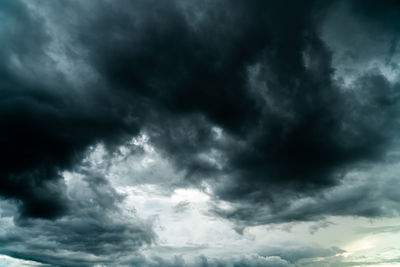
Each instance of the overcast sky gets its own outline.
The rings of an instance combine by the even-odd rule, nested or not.
[[[400,3],[396,0],[306,0],[302,1],[288,0],[90,0],[0,0],[0,266],[110,267],[155,266],[230,267],[259,266],[400,266],[400,43]]]

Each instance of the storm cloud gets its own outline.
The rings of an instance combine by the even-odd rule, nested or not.
[[[358,216],[372,218],[396,216],[398,199],[390,185],[396,185],[398,150],[400,81],[398,73],[398,27],[400,23],[400,10],[397,1],[257,1],[158,1],[154,0],[120,1],[7,1],[0,2],[0,126],[0,196],[5,203],[3,223],[22,229],[19,233],[1,235],[0,252],[6,255],[61,266],[77,266],[85,258],[78,251],[98,257],[86,265],[101,263],[114,264],[119,255],[134,254],[143,247],[158,244],[153,221],[134,215],[130,220],[121,217],[126,198],[120,186],[155,186],[161,195],[170,195],[178,189],[197,189],[207,195],[212,203],[208,208],[208,216],[226,219],[234,224],[239,234],[247,227],[266,224],[321,220],[328,216]],[[264,266],[262,261],[273,261],[272,265],[296,264],[276,253],[280,258],[246,258],[230,265],[235,266]],[[192,202],[182,200],[172,208],[175,217],[193,210]],[[101,164],[96,166],[88,159],[97,145],[104,149]],[[43,254],[55,243],[61,247],[59,253]],[[160,164],[149,171],[141,171],[154,160]],[[45,238],[39,247],[35,237],[38,233]],[[63,255],[65,251],[76,253],[66,261]],[[211,266],[228,265],[217,260]],[[22,249],[14,245],[26,242]]]

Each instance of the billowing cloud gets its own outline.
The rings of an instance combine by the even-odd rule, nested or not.
[[[24,216],[16,217],[15,207],[6,202],[2,203],[0,242],[0,253],[13,257],[49,264],[53,266],[92,266],[96,264],[105,264],[112,263],[120,258],[133,253],[140,247],[151,244],[155,241],[156,237],[153,231],[151,218],[145,220],[138,217],[134,211],[125,209],[120,205],[125,196],[116,191],[100,173],[88,173],[83,166],[79,172],[65,173],[66,185],[65,196],[69,203],[70,212],[57,220],[31,219]]]
[[[156,232],[157,219],[170,223],[187,216],[227,221],[235,230],[233,235],[243,235],[247,227],[303,221],[320,223],[309,231],[313,232],[333,226],[324,219],[330,216],[357,216],[375,218],[398,216],[398,198],[393,188],[397,184],[400,81],[398,44],[399,8],[397,1],[289,1],[159,1],[129,0],[111,1],[7,1],[0,2],[0,60],[0,162],[0,196],[5,204],[1,218],[5,231],[1,236],[0,252],[9,256],[61,266],[76,266],[102,264],[138,264],[143,259],[149,266],[189,264],[187,259],[177,257],[172,260],[161,258],[148,261],[144,247],[161,245]],[[264,266],[290,266],[298,262],[278,251],[273,254],[258,254],[228,261],[208,255],[190,263],[201,266]],[[203,201],[194,203],[189,199],[154,201],[160,208],[168,204],[168,216],[157,214],[150,216],[136,215],[131,200],[137,192],[155,193],[156,197],[172,197],[180,190],[187,190]],[[342,250],[321,248],[312,258],[337,256]],[[196,243],[197,248],[209,246]]]

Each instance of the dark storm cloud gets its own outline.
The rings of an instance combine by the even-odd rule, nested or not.
[[[96,17],[80,33],[80,37],[90,49],[90,59],[93,65],[102,75],[110,87],[127,92],[134,97],[150,104],[144,112],[155,113],[162,111],[162,115],[149,123],[160,131],[153,141],[181,165],[202,176],[212,176],[212,167],[199,164],[195,156],[215,145],[210,138],[211,128],[195,118],[193,114],[199,114],[207,121],[220,127],[243,145],[222,148],[222,152],[228,160],[225,173],[229,175],[229,191],[218,192],[223,199],[241,198],[253,194],[255,189],[261,190],[260,198],[264,198],[268,189],[277,186],[291,187],[304,191],[335,184],[346,168],[359,161],[380,159],[393,138],[391,134],[396,127],[397,86],[391,86],[380,73],[366,75],[360,78],[356,90],[346,90],[333,82],[334,69],[331,63],[331,52],[319,36],[319,26],[316,20],[322,7],[311,0],[298,4],[287,0],[279,4],[258,1],[247,4],[240,2],[221,2],[212,4],[206,1],[182,7],[179,3],[139,2],[121,2],[119,6],[108,3],[100,7]],[[173,116],[188,116],[192,118],[183,124],[175,121],[166,127],[162,121],[169,120]],[[169,112],[170,118],[162,117]]]
[[[47,3],[40,0],[37,5],[38,14],[18,1],[3,1],[1,13],[5,23],[1,31],[1,79],[0,121],[2,125],[1,140],[0,194],[19,203],[22,218],[29,217],[55,218],[75,209],[74,203],[67,199],[61,171],[76,167],[89,145],[104,141],[111,148],[129,136],[135,136],[141,129],[149,135],[152,143],[187,174],[187,183],[199,185],[204,178],[212,185],[217,198],[263,208],[268,203],[274,213],[298,196],[317,196],[322,189],[338,184],[346,172],[364,162],[381,162],[395,138],[398,120],[398,85],[390,83],[378,70],[364,73],[350,89],[334,80],[333,52],[320,36],[325,15],[329,12],[331,5],[310,1],[187,1],[101,1],[86,3],[76,1]],[[57,38],[47,25],[54,24],[57,30],[67,36],[66,54],[73,63],[84,62],[93,73],[94,79],[76,88],[57,67],[56,60],[50,56],[49,47]],[[323,214],[350,214],[370,216],[373,212],[323,210],[319,206],[314,211],[282,215],[279,220],[306,219]],[[381,3],[375,12],[370,0],[363,11],[351,13],[362,18],[371,11],[377,17],[384,17],[393,7]],[[258,215],[243,209],[245,214],[222,215],[248,221],[253,224],[269,221],[254,219]],[[210,159],[213,153],[218,156],[217,162]],[[383,25],[395,23],[390,18]]]
[[[51,37],[45,29],[43,20],[31,14],[25,5],[18,1],[2,1],[0,5],[2,24],[0,41],[2,45],[0,70],[1,82],[0,119],[1,125],[0,142],[1,146],[0,161],[0,195],[16,200],[21,207],[22,216],[53,218],[63,214],[68,208],[64,194],[63,182],[60,178],[60,171],[72,167],[80,158],[88,145],[98,141],[112,142],[112,140],[119,140],[125,133],[134,134],[137,130],[135,126],[124,121],[126,114],[120,114],[122,108],[116,107],[110,108],[111,97],[102,97],[101,88],[97,94],[74,93],[75,88],[68,84],[63,74],[57,70],[55,61],[49,55],[48,49]]]
[[[396,217],[400,212],[398,206],[399,198],[395,191],[399,183],[397,178],[399,174],[397,170],[397,165],[384,164],[376,169],[368,168],[363,172],[356,174],[355,177],[347,177],[342,180],[340,184],[334,187],[321,190],[312,194],[298,194],[295,196],[282,197],[283,192],[279,192],[271,197],[273,200],[267,205],[260,201],[256,204],[253,197],[245,200],[231,202],[231,206],[229,209],[221,208],[217,202],[212,211],[218,215],[236,222],[238,228],[238,232],[241,233],[244,227],[252,225],[261,225],[267,223],[280,223],[302,221],[315,221],[323,219],[328,216],[357,216],[371,218]],[[309,231],[313,231],[314,225]]]
[[[361,74],[349,88],[334,79],[335,70],[332,61],[332,51],[320,36],[324,16],[332,6],[309,1],[300,4],[290,1],[275,3],[257,1],[246,4],[238,1],[213,3],[205,1],[190,4],[149,2],[122,2],[118,5],[107,3],[95,9],[97,16],[86,22],[77,36],[90,49],[89,61],[116,93],[125,93],[135,101],[145,102],[146,121],[143,126],[155,146],[164,150],[166,157],[173,159],[179,168],[187,171],[188,182],[198,184],[205,178],[213,185],[218,198],[234,202],[245,203],[244,214],[237,212],[232,216],[262,224],[249,207],[271,205],[270,213],[278,212],[300,194],[313,196],[323,189],[338,184],[349,170],[364,167],[366,162],[381,162],[395,140],[398,127],[398,84],[390,83],[378,69]],[[365,198],[360,196],[360,208],[338,209],[338,203],[318,207],[312,212],[304,211],[283,216],[279,220],[306,220],[319,217],[324,214],[375,216],[382,214],[378,209],[363,207]],[[214,150],[218,153],[222,166],[207,160]],[[213,126],[221,127],[224,138],[218,141]],[[361,27],[365,27],[362,14],[353,11],[352,16],[360,19]],[[375,15],[382,16],[391,9],[385,6]]]
[[[86,169],[83,160],[91,146],[100,143],[110,151],[139,133],[147,134],[151,145],[185,175],[185,180],[170,186],[202,186],[205,180],[211,187],[212,199],[216,204],[213,213],[236,222],[237,228],[268,223],[320,220],[329,215],[377,217],[398,214],[397,181],[381,174],[354,181],[347,176],[352,172],[368,172],[369,165],[386,163],[396,146],[399,115],[399,84],[390,80],[378,69],[357,69],[371,58],[382,59],[396,71],[397,38],[399,19],[396,1],[236,1],[155,1],[105,1],[15,1],[0,1],[0,146],[0,197],[7,199],[1,213],[0,253],[56,266],[92,266],[96,264],[115,266],[189,266],[180,256],[171,261],[156,257],[149,259],[139,254],[139,249],[156,241],[151,222],[142,220],[119,207],[125,198],[108,183],[105,174]],[[261,252],[257,255],[227,260],[199,257],[193,266],[293,266],[305,259],[333,257],[343,250],[309,248],[290,250],[280,248]],[[345,61],[336,58],[345,49],[355,68],[349,75],[354,81],[350,86],[335,76]],[[372,33],[384,33],[382,40],[385,54],[371,53],[376,40],[368,34],[370,28]],[[356,20],[357,27],[335,26],[337,14],[346,10],[339,18]],[[351,29],[361,29],[356,37],[362,47],[350,47],[346,37],[355,35]],[[181,202],[172,209],[177,213],[188,213],[189,203]],[[78,176],[72,185],[65,175],[65,170]],[[227,210],[216,205],[226,200],[232,208]]]
[[[350,6],[352,12],[356,15],[361,17],[367,23],[373,24],[377,24],[382,28],[380,29],[384,31],[388,30],[394,34],[398,29],[397,27],[400,22],[399,13],[400,15],[400,5],[398,1],[394,0],[378,1],[380,2],[372,1],[373,0],[362,1],[352,0],[354,1],[349,1],[348,5]]]

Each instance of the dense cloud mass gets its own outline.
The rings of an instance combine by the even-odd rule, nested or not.
[[[0,113],[2,126],[1,141],[2,150],[1,155],[1,195],[18,200],[21,204],[21,214],[28,216],[50,218],[63,214],[68,208],[63,197],[63,186],[59,176],[60,171],[71,167],[79,160],[86,147],[94,142],[119,140],[126,133],[134,134],[138,131],[134,124],[128,124],[124,122],[124,114],[120,114],[119,107],[113,108],[102,102],[111,102],[109,96],[102,96],[101,91],[89,96],[87,92],[80,92],[65,81],[64,75],[55,68],[55,61],[46,50],[51,38],[44,28],[44,23],[42,19],[30,14],[28,9],[23,3],[16,1],[3,1],[1,5],[2,19],[6,22],[2,30],[2,45],[1,86],[2,98],[0,108]]]
[[[46,1],[5,0],[0,2],[0,124],[0,196],[5,203],[2,212],[3,223],[20,231],[1,235],[0,253],[57,266],[91,266],[98,263],[113,264],[119,256],[127,260],[119,265],[178,266],[188,264],[183,259],[150,261],[136,252],[141,248],[158,242],[151,222],[137,216],[122,218],[125,195],[115,189],[117,179],[124,186],[152,185],[161,187],[161,194],[167,195],[179,188],[195,188],[208,194],[212,202],[208,215],[227,219],[235,224],[240,234],[245,227],[274,223],[319,220],[331,215],[375,217],[398,215],[397,198],[390,185],[396,184],[396,172],[385,174],[385,166],[392,166],[397,161],[400,85],[399,75],[398,30],[400,23],[400,7],[397,1],[315,1],[242,1],[236,0],[166,1],[146,0]],[[193,266],[290,266],[297,262],[277,252],[231,260],[197,258]],[[99,144],[105,149],[101,165],[88,166],[88,157]],[[138,154],[149,158],[144,165],[157,161],[160,170],[142,171]],[[190,203],[183,201],[175,206],[175,214],[183,214],[192,208]],[[59,252],[46,253],[54,244],[59,245]],[[140,136],[146,136],[145,143],[137,141]],[[36,235],[43,236],[40,248]],[[22,249],[15,247],[21,242],[26,243]],[[85,254],[96,255],[89,261]],[[329,257],[341,253],[336,249]]]

